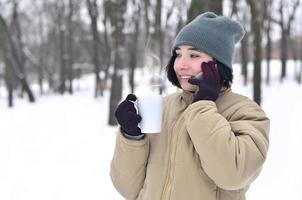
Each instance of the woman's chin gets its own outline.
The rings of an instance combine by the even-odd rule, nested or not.
[[[197,86],[187,85],[183,85],[182,88],[184,91],[189,92],[195,92],[197,90]]]

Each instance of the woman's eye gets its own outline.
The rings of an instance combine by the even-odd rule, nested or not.
[[[180,53],[176,53],[176,57],[181,57],[181,54]]]
[[[196,54],[191,54],[191,58],[196,58],[200,56]]]

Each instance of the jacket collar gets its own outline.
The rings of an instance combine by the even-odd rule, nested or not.
[[[194,97],[194,93],[187,91],[182,91],[180,94],[181,101],[182,101],[187,105],[191,104],[193,100]],[[219,97],[225,95],[225,94],[230,92],[231,90],[231,88],[224,88],[226,87],[222,88],[220,92]]]
[[[182,91],[180,95],[181,99],[181,101],[182,101],[187,105],[191,104],[193,100],[194,96],[194,93],[187,91]]]

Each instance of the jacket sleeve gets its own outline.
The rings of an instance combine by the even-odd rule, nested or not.
[[[136,198],[142,188],[144,181],[145,177],[146,165],[148,157],[149,151],[149,141],[147,136],[141,140],[131,140],[127,139],[120,133],[117,134],[115,150],[111,164],[111,169],[110,174],[112,182],[115,187],[124,198],[131,200]]]
[[[184,116],[187,130],[200,159],[203,169],[212,180],[221,188],[227,190],[236,190],[248,186],[258,175],[265,160],[267,154],[269,142],[268,138],[269,128],[269,120],[259,106],[250,100],[246,100],[231,108],[230,115],[228,120],[218,112],[217,108],[215,103],[210,101],[201,101],[191,104],[185,111]]]

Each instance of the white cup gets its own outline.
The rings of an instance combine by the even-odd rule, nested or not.
[[[160,133],[161,131],[162,120],[163,108],[163,97],[160,95],[154,95],[150,96],[139,96],[137,100],[137,104],[139,115],[140,115],[142,119],[140,123],[139,124],[142,133]]]

